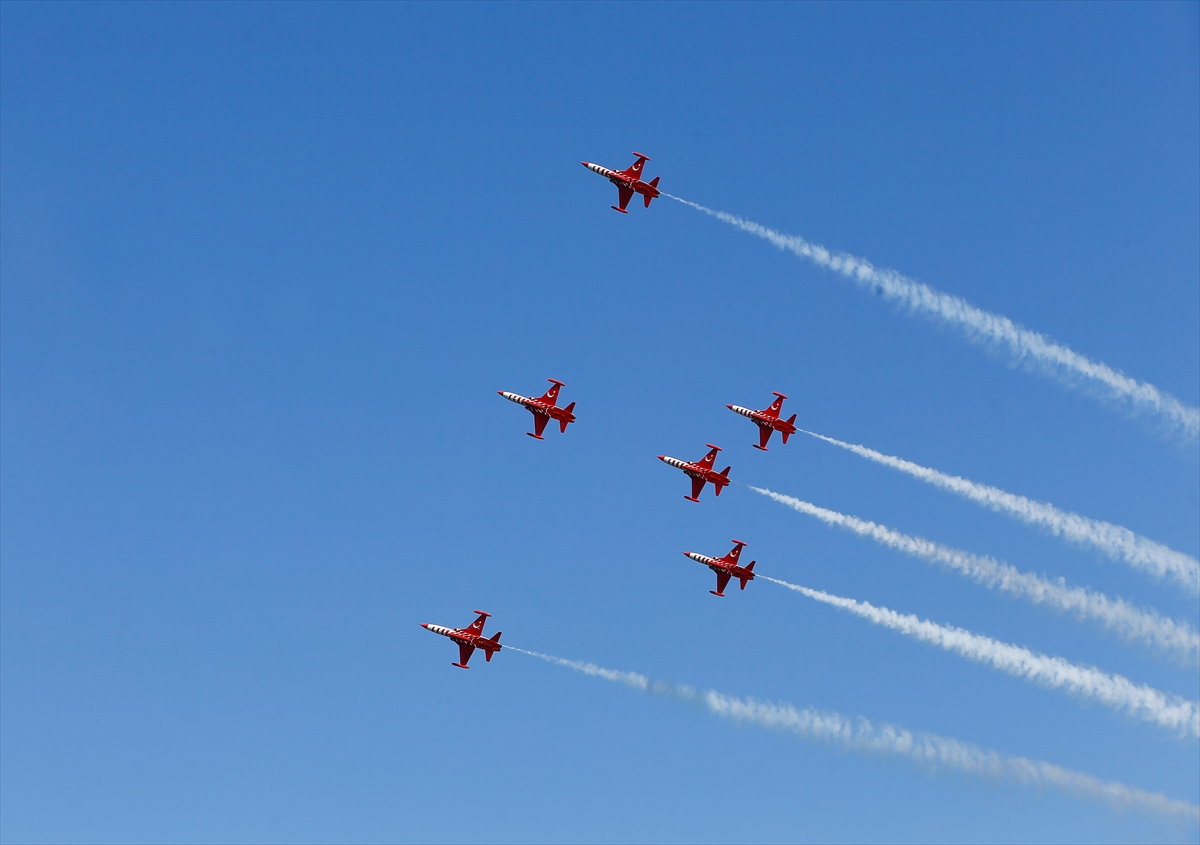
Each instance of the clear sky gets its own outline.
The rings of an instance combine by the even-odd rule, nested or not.
[[[615,214],[616,189],[578,162],[625,168],[639,149],[667,192],[856,254],[996,311],[1197,406],[1200,391],[1200,6],[1176,4],[538,4],[4,4],[0,6],[0,351],[0,669],[0,837],[6,842],[1197,841],[1197,827],[1084,799],[856,754],[747,726],[508,652],[458,671],[454,646],[417,624],[466,625],[479,607],[513,645],[740,695],[840,711],[1055,763],[1190,802],[1200,801],[1197,742],[961,659],[763,581],[718,600],[710,573],[679,552],[724,553],[738,536],[762,572],[1096,666],[1192,699],[1200,697],[1199,670],[833,529],[740,487],[689,504],[686,479],[654,456],[700,457],[707,441],[723,446],[734,477],[1200,623],[1194,596],[806,436],[754,451],[755,427],[723,405],[762,407],[780,390],[804,427],[1120,524],[1192,556],[1200,553],[1198,450],[1159,435],[1150,421],[1026,369],[740,231],[665,198]],[[580,418],[566,434],[528,439],[532,417],[494,392],[540,393],[553,376]]]

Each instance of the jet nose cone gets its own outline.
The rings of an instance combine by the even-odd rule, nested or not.
[[[585,161],[580,161],[581,165],[588,167],[590,166],[590,163]]]
[[[734,406],[731,404],[726,404],[726,406],[727,408],[732,410]]]
[[[497,391],[498,395],[503,395],[505,394],[505,391],[499,390]]]
[[[665,461],[666,460],[666,456],[664,455],[660,455],[658,456],[657,456],[659,460]]]
[[[421,623],[421,627],[428,629],[429,626],[428,623]]]

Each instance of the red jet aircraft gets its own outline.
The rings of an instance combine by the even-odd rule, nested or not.
[[[727,403],[727,408],[741,415],[748,417],[760,427],[760,443],[754,447],[767,452],[767,445],[774,430],[781,431],[783,443],[786,444],[790,435],[796,433],[797,429],[795,425],[796,413],[786,420],[779,419],[782,403],[787,397],[783,394],[774,391],[773,395],[777,397],[767,409],[757,411]]]
[[[527,397],[504,391],[498,391],[499,395],[525,407],[533,413],[535,422],[535,432],[526,434],[539,440],[543,439],[542,434],[548,421],[553,418],[559,422],[561,432],[565,433],[568,424],[576,421],[573,412],[575,401],[562,409],[556,406],[559,390],[565,384],[554,379],[548,379],[553,385],[544,395],[538,398]]]
[[[698,462],[686,462],[669,456],[659,455],[659,459],[671,466],[681,470],[691,477],[692,483],[692,495],[684,498],[697,503],[706,482],[711,482],[715,488],[715,495],[719,496],[722,489],[730,483],[728,476],[731,467],[727,466],[722,472],[717,473],[713,468],[716,455],[722,449],[712,444],[705,444],[710,448],[710,452]]]
[[[482,611],[474,610],[478,617],[468,628],[462,629],[449,628],[432,624],[422,623],[422,627],[430,631],[450,638],[458,644],[460,652],[460,662],[451,664],[459,668],[468,669],[468,661],[477,647],[485,650],[485,659],[489,663],[494,652],[503,649],[499,642],[501,631],[490,638],[484,638],[482,634],[485,620],[491,615]]]
[[[694,552],[683,552],[686,556],[695,561],[707,566],[717,574],[717,589],[709,592],[717,596],[724,597],[724,590],[732,577],[740,579],[740,588],[744,590],[747,583],[755,577],[753,570],[756,561],[751,561],[747,566],[743,567],[737,565],[741,550],[747,544],[742,541],[734,539],[735,546],[724,558],[716,559]]]
[[[607,178],[617,186],[619,191],[619,206],[610,207],[622,213],[627,213],[626,207],[635,192],[643,195],[646,209],[654,198],[661,195],[657,187],[660,177],[656,177],[648,183],[641,180],[643,166],[649,157],[635,151],[636,161],[625,171],[614,171],[597,164],[584,161],[580,163],[587,168]]]

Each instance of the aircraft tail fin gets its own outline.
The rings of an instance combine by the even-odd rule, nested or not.
[[[786,444],[790,435],[795,430],[795,422],[797,415],[795,413],[786,421],[792,429],[791,431],[787,430],[782,431],[782,441]]]
[[[495,647],[485,647],[485,662],[489,662],[495,652],[501,649],[499,641],[502,632],[498,632],[487,640]]]
[[[648,193],[644,195],[644,204],[647,209],[650,206],[651,202],[654,197],[654,195]],[[648,184],[653,188],[657,189],[657,185],[659,181],[660,177],[656,177]]]
[[[719,475],[725,479],[725,484],[714,484],[714,495],[719,496],[722,490],[728,483],[728,474],[731,469],[731,466],[727,466]]]
[[[565,433],[568,424],[573,420],[573,415],[571,419],[565,418],[559,420],[561,433]],[[568,414],[572,414],[576,403],[574,401],[564,408],[564,411]]]
[[[750,580],[754,577],[752,573],[756,561],[752,560],[744,569],[751,574],[744,576],[739,576],[740,585],[740,589],[744,590],[749,580]]]

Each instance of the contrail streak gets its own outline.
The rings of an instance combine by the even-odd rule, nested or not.
[[[802,500],[762,488],[749,486],[755,491],[801,512],[815,517],[830,525],[843,528],[915,557],[947,567],[991,589],[997,589],[1033,602],[1070,613],[1081,619],[1092,619],[1129,640],[1140,641],[1194,662],[1200,657],[1200,634],[1186,622],[1164,618],[1151,609],[1138,608],[1118,597],[1114,599],[1085,587],[1068,586],[1063,578],[1052,581],[995,559],[944,546],[923,538],[911,536],[872,522],[824,508]]]
[[[1187,406],[1174,397],[1145,382],[1139,382],[1100,362],[1092,360],[1038,333],[1024,328],[1004,316],[987,312],[954,295],[943,293],[893,270],[880,270],[865,259],[844,253],[834,253],[822,246],[808,242],[801,237],[786,235],[738,216],[714,210],[669,194],[664,195],[766,240],[776,246],[849,278],[861,287],[872,290],[910,309],[959,327],[973,340],[1006,347],[1016,361],[1036,363],[1045,371],[1067,382],[1082,380],[1135,410],[1153,413],[1171,430],[1177,432],[1184,441],[1195,442],[1200,435],[1200,408]]]
[[[1200,738],[1200,703],[1133,682],[1120,675],[1107,673],[1097,668],[1072,663],[1062,658],[1043,654],[954,627],[940,625],[910,614],[901,614],[886,608],[804,587],[766,576],[759,576],[818,601],[847,610],[865,619],[972,660],[1053,689],[1063,689],[1079,697],[1096,700],[1110,707],[1124,711],[1145,721]]]
[[[806,434],[974,501],[994,511],[1012,516],[1028,524],[1039,526],[1074,543],[1095,548],[1115,560],[1123,561],[1158,578],[1168,576],[1193,593],[1200,593],[1200,560],[1138,535],[1126,528],[1061,510],[1048,503],[1037,501],[993,487],[943,473],[897,457],[887,455],[866,447],[849,443],[810,431],[798,429]]]
[[[653,680],[637,673],[605,669],[591,663],[574,661],[507,646],[504,647],[580,672],[700,706],[712,714],[730,720],[794,734],[802,738],[824,742],[856,753],[893,755],[907,759],[925,768],[943,767],[981,776],[1006,779],[1037,788],[1049,787],[1071,794],[1100,798],[1119,809],[1135,808],[1200,822],[1200,806],[1077,772],[1043,761],[1005,755],[961,741],[922,732],[914,732],[886,723],[876,725],[862,717],[850,717],[834,712],[728,696],[718,692]]]

